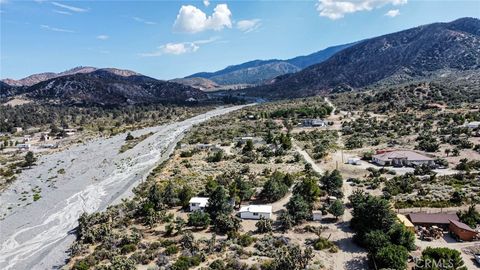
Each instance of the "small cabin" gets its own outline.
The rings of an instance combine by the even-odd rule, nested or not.
[[[478,234],[475,230],[471,228],[466,224],[456,220],[449,220],[450,222],[449,227],[449,231],[459,239],[463,241],[470,241],[474,240],[477,236]]]
[[[240,218],[245,219],[253,219],[257,220],[263,217],[263,218],[267,219],[271,219],[272,215],[272,206],[270,205],[248,205],[250,206],[245,206],[241,207],[240,212],[239,210]]]
[[[191,212],[199,210],[199,211],[203,211],[207,205],[208,203],[209,198],[207,197],[192,197],[189,201],[189,211]]]

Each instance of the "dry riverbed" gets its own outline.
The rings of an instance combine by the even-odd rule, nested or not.
[[[75,146],[61,152],[43,156],[37,161],[38,165],[21,173],[16,181],[0,195],[0,269],[50,269],[63,265],[67,256],[66,251],[74,238],[72,231],[77,225],[77,219],[84,212],[91,212],[104,210],[108,206],[130,195],[132,189],[138,182],[143,180],[156,165],[169,157],[175,145],[189,128],[210,118],[236,110],[244,106],[236,106],[227,108],[220,108],[181,122],[133,131],[132,135],[136,137],[152,132],[153,134],[140,142],[135,147],[119,154],[119,150],[125,142],[126,132],[107,139],[97,139],[84,144]],[[20,207],[18,203],[26,200],[31,203]]]

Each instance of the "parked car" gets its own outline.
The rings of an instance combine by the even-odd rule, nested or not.
[[[474,256],[477,263],[478,264],[480,265],[480,252],[479,254],[475,254]]]

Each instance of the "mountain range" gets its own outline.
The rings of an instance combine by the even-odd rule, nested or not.
[[[202,72],[193,74],[182,79],[178,79],[175,81],[188,83],[188,79],[197,78],[207,79],[216,84],[225,86],[254,85],[263,84],[276,77],[282,75],[297,72],[311,65],[323,62],[324,61],[336,53],[355,44],[351,43],[352,44],[347,44],[330,47],[314,53],[285,60],[274,59],[268,60],[255,60],[236,65],[229,66],[221,70],[213,72]]]
[[[361,88],[377,83],[397,83],[424,78],[433,78],[450,72],[475,71],[480,71],[480,20],[475,18],[462,18],[449,23],[437,23],[421,26],[398,32],[365,40],[338,52],[324,62],[310,66],[299,72],[280,76],[274,79],[273,83],[245,90],[248,94],[283,98],[302,97]]]
[[[195,88],[172,82],[158,80],[150,77],[144,76],[132,71],[109,68],[101,69],[89,67],[80,67],[54,75],[50,79],[44,80],[30,86],[28,85],[34,81],[44,78],[44,75],[33,75],[16,82],[26,84],[22,86],[14,86],[6,84],[4,80],[0,85],[0,95],[4,97],[12,96],[21,94],[25,98],[56,104],[67,104],[111,106],[165,102],[182,102],[189,99],[204,99],[207,97],[205,93]]]
[[[480,74],[480,20],[475,18],[462,18],[448,23],[434,23],[349,44],[336,46],[308,55],[285,60],[256,60],[237,65],[233,65],[219,71],[197,73],[185,78],[168,81],[157,80],[132,71],[110,68],[79,67],[60,73],[41,73],[18,80],[5,79],[0,82],[0,97],[11,97],[16,95],[45,102],[83,104],[117,105],[160,102],[177,102],[193,98],[197,100],[209,98],[205,92],[221,89],[230,89],[229,95],[242,95],[273,98],[288,98],[303,97],[342,91],[350,91],[381,84],[386,85],[418,80],[431,80],[442,77],[468,72],[468,79]]]

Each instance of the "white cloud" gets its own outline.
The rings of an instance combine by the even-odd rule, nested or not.
[[[175,31],[193,33],[201,32],[207,30],[213,30],[217,31],[221,30],[225,28],[232,28],[232,23],[231,18],[232,14],[227,5],[228,4],[218,4],[214,9],[213,15],[208,16],[201,10],[191,5],[185,5],[181,7],[178,14],[173,27]]]
[[[70,11],[75,12],[86,12],[89,10],[87,9],[86,9],[69,5],[62,4],[57,2],[52,2],[52,5],[54,5],[58,7],[63,8]]]
[[[149,25],[154,25],[158,23],[150,21],[149,21],[145,19],[138,17],[132,17],[135,21],[143,23]]]
[[[53,12],[64,15],[71,15],[73,14],[67,11],[57,10],[53,10]]]
[[[317,10],[320,16],[328,17],[330,19],[334,20],[342,18],[347,14],[363,11],[367,11],[387,5],[392,5],[397,6],[406,4],[408,0],[358,0],[354,1],[340,0],[319,0],[317,4]]]
[[[259,19],[253,19],[249,20],[241,20],[236,23],[237,30],[238,29],[246,33],[252,32],[253,31],[259,28],[261,24],[261,20]]]
[[[107,35],[98,35],[96,38],[100,40],[105,40],[109,39],[109,36]]]
[[[208,0],[203,0],[203,4],[208,7],[210,5],[210,1]]]
[[[75,32],[72,30],[64,29],[62,28],[52,27],[48,25],[40,25],[40,26],[42,29],[56,32],[73,33]]]
[[[397,16],[400,15],[400,11],[397,9],[393,9],[395,10],[390,10],[386,13],[383,15],[387,16],[392,17],[392,18]]]
[[[219,39],[215,37],[205,40],[199,40],[191,42],[169,43],[159,46],[155,51],[147,53],[141,53],[140,56],[145,57],[154,57],[163,55],[167,54],[174,55],[178,55],[195,52],[200,49],[200,45],[205,44],[211,43]]]

